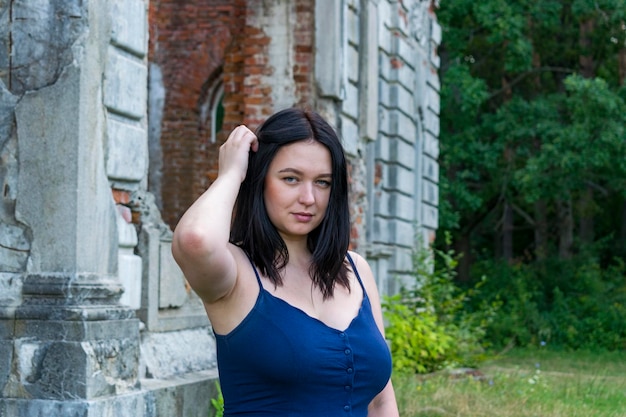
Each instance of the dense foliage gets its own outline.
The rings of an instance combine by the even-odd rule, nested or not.
[[[440,229],[452,233],[451,249],[462,256],[458,268],[458,282],[469,287],[487,275],[482,302],[502,301],[502,312],[487,334],[495,342],[529,344],[549,337],[566,347],[595,346],[610,348],[626,347],[625,310],[621,306],[626,300],[626,161],[626,0],[443,0],[437,13],[443,32],[441,75],[441,182]],[[439,247],[448,250],[447,242],[437,241]]]
[[[513,344],[524,346],[547,346],[558,349],[581,349],[599,351],[623,351],[626,347],[626,285],[623,278],[626,269],[623,263],[617,260],[610,265],[601,265],[591,257],[577,257],[566,261],[554,258],[532,263],[519,263],[512,266],[504,262],[483,261],[474,266],[475,270],[490,276],[475,301],[498,303],[501,311],[489,322],[485,340],[498,349]]]

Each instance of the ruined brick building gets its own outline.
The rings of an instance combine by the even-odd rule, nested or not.
[[[383,294],[392,293],[411,270],[411,253],[419,237],[424,241],[432,239],[437,223],[439,92],[437,47],[441,39],[435,0],[0,0],[0,337],[0,416],[206,416],[216,377],[214,342],[202,306],[185,282],[170,253],[171,230],[183,212],[216,176],[217,149],[234,126],[244,123],[254,128],[276,110],[296,105],[318,110],[338,131],[349,157],[353,224],[352,247],[370,260]]]

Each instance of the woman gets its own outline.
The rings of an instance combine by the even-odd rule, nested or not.
[[[254,133],[244,126],[236,127],[220,149],[218,177],[210,187],[186,212],[175,229],[172,245],[173,254],[193,289],[202,299],[216,337],[219,375],[225,404],[225,416],[246,415],[256,417],[306,416],[311,417],[343,416],[398,417],[394,391],[390,381],[391,357],[383,336],[384,329],[379,297],[370,267],[362,257],[348,250],[350,232],[347,169],[344,153],[336,133],[317,113],[289,108],[273,115]]]

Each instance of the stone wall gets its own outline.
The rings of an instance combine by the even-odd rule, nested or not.
[[[427,244],[433,240],[438,221],[437,213],[438,199],[438,173],[439,81],[437,73],[439,61],[436,51],[441,39],[441,30],[435,19],[432,1],[419,1],[410,2],[380,2],[374,18],[378,25],[378,39],[369,39],[377,44],[379,94],[378,99],[378,135],[376,140],[368,144],[369,163],[368,170],[374,179],[367,184],[370,206],[367,234],[372,257],[377,258],[381,254],[381,267],[387,271],[386,275],[404,279],[412,268],[412,253],[416,244]],[[395,280],[381,281],[381,286],[389,292],[395,292],[398,284]]]
[[[26,2],[9,1],[1,3],[2,37],[0,80],[2,103],[0,152],[3,156],[3,216],[0,224],[12,230],[11,239],[3,244],[11,252],[0,257],[3,285],[12,296],[2,299],[0,341],[2,348],[0,415],[15,416],[46,415],[89,415],[123,406],[125,411],[119,415],[134,415],[144,407],[144,399],[137,389],[139,381],[139,324],[131,309],[118,303],[123,289],[117,274],[119,265],[118,214],[111,192],[108,124],[110,119],[103,103],[112,97],[104,81],[112,28],[109,19],[98,19],[112,14],[107,2],[34,1]]]
[[[206,415],[215,389],[215,348],[201,303],[190,291],[170,255],[171,230],[163,222],[147,189],[148,157],[148,49],[147,0],[47,1],[0,1],[0,180],[3,192],[0,207],[0,356],[0,416],[114,416]]]

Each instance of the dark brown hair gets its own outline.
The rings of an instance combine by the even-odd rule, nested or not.
[[[276,113],[267,119],[256,131],[259,143],[258,152],[251,152],[246,176],[242,184],[237,198],[230,241],[239,246],[245,251],[262,273],[276,285],[283,284],[280,272],[288,263],[288,253],[286,245],[268,216],[264,202],[264,184],[269,165],[281,147],[298,141],[311,140],[317,141],[328,149],[331,155],[332,173],[329,202],[324,218],[319,226],[309,234],[307,245],[312,254],[311,276],[313,281],[321,290],[325,299],[333,297],[335,282],[350,289],[347,272],[346,256],[349,244],[350,232],[347,167],[343,147],[334,129],[317,113],[296,108],[289,108]]]

